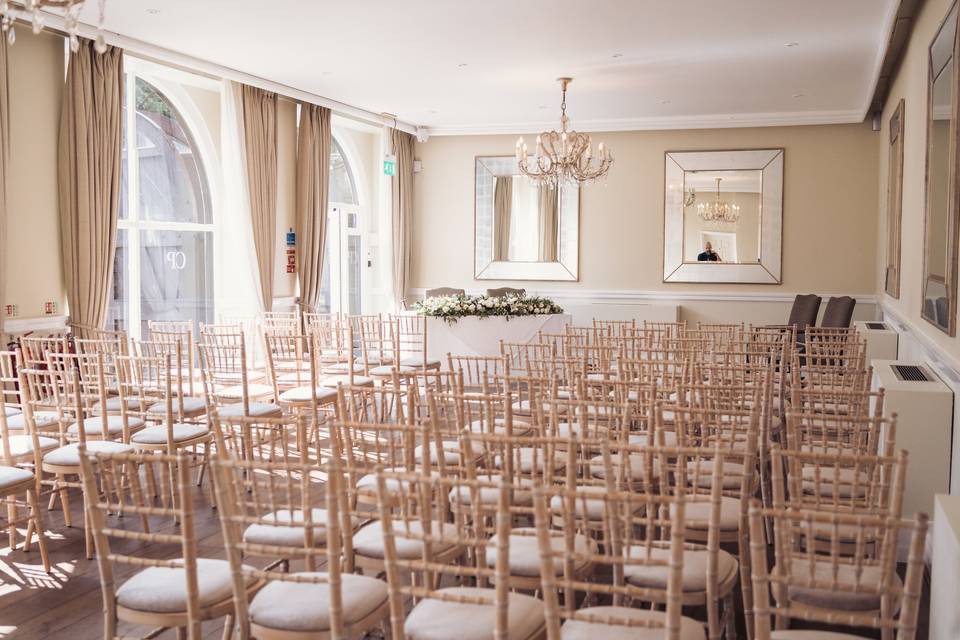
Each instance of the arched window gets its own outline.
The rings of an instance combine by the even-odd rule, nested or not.
[[[126,329],[135,337],[147,335],[147,323],[151,320],[194,320],[195,324],[213,321],[213,237],[214,227],[209,181],[198,146],[185,118],[157,85],[138,75],[135,69],[128,71],[125,85],[123,161],[120,208],[109,320],[114,327]]]
[[[323,272],[321,284],[321,311],[334,311],[351,314],[362,313],[363,249],[363,231],[359,197],[353,170],[341,143],[334,137],[330,159],[330,173],[329,202]]]

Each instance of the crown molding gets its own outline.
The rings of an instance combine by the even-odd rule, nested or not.
[[[861,123],[864,119],[864,112],[860,110],[814,111],[738,114],[722,114],[695,116],[646,117],[576,121],[576,129],[581,132],[610,132],[656,130],[676,130],[763,127]],[[552,121],[476,124],[444,125],[426,128],[431,136],[513,134],[518,135],[557,128],[557,121]]]

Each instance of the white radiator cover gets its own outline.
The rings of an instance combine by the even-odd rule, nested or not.
[[[853,325],[862,339],[866,340],[866,355],[868,362],[874,360],[896,360],[898,356],[898,347],[899,335],[893,327],[881,321],[854,321]],[[885,327],[881,329],[870,328],[870,324],[881,324]]]
[[[952,442],[953,392],[929,367],[916,362],[889,360],[873,360],[874,370],[873,389],[884,387],[884,418],[897,414],[896,440],[897,449],[906,449],[909,453],[903,509],[904,517],[911,518],[917,511],[933,515],[935,494],[949,492]],[[930,380],[925,382],[899,380],[892,365],[918,365]]]

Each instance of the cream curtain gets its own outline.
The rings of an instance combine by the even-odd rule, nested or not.
[[[494,242],[493,261],[509,261],[512,196],[513,176],[498,176],[495,178],[494,197]]]
[[[101,328],[106,319],[116,240],[121,174],[123,84],[123,51],[111,46],[102,55],[96,52],[92,41],[83,39],[78,50],[70,56],[63,96],[59,137],[59,203],[64,277],[72,324]]]
[[[393,152],[397,160],[396,174],[392,179],[392,224],[393,246],[393,287],[394,299],[400,308],[406,308],[406,297],[411,267],[412,222],[414,195],[413,191],[414,175],[414,148],[415,140],[413,135],[394,129],[392,136]]]
[[[558,228],[560,187],[552,188],[542,186],[539,190],[539,236],[538,259],[543,262],[557,262],[558,244]]]
[[[6,261],[5,240],[7,236],[6,229],[6,180],[7,166],[9,159],[9,95],[7,53],[7,38],[0,38],[0,336],[4,334],[5,302]]]
[[[323,263],[326,240],[326,223],[329,193],[330,159],[332,145],[331,116],[330,109],[311,104],[301,104],[297,149],[296,172],[296,213],[297,237],[301,250],[298,272],[301,305],[304,310],[314,311],[320,302]]]
[[[243,111],[244,145],[254,245],[257,259],[260,302],[262,311],[271,311],[273,300],[273,277],[275,265],[277,205],[277,94],[243,84],[241,91]]]

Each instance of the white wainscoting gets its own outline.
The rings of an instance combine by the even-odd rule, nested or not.
[[[46,315],[48,316],[30,317],[23,317],[5,318],[3,329],[4,334],[12,336],[20,335],[31,332],[49,332],[64,331],[68,328],[69,320],[69,316],[65,315]]]

